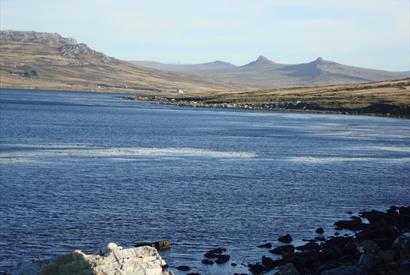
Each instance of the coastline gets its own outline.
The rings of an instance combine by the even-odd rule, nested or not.
[[[217,103],[211,103],[201,102],[203,99],[199,97],[191,97],[187,100],[183,98],[173,97],[168,94],[165,96],[153,95],[152,92],[142,91],[136,92],[134,91],[105,89],[97,90],[88,89],[44,88],[35,87],[31,88],[25,87],[21,88],[17,87],[7,87],[1,86],[0,90],[6,90],[39,91],[51,92],[86,93],[98,93],[117,94],[121,95],[120,98],[127,100],[135,100],[148,101],[155,104],[170,105],[181,107],[188,107],[214,109],[250,110],[255,111],[277,112],[296,113],[330,114],[339,115],[356,115],[382,117],[400,119],[410,119],[410,109],[408,106],[405,115],[398,115],[394,113],[365,112],[361,109],[309,109],[302,105],[300,109],[297,106],[297,102],[289,102],[291,108],[287,107],[284,105],[280,108],[272,107],[264,105],[238,104],[232,104],[227,102]]]
[[[196,108],[219,109],[246,110],[258,111],[275,112],[298,113],[330,114],[345,115],[355,115],[370,116],[390,118],[401,119],[410,119],[410,112],[404,115],[398,115],[390,113],[362,112],[364,111],[360,109],[314,109],[294,108],[288,108],[284,107],[280,108],[276,108],[260,106],[254,106],[246,104],[232,104],[224,102],[225,103],[212,103],[214,104],[200,103],[195,100],[179,100],[175,98],[162,97],[154,96],[145,96],[142,95],[138,96],[122,96],[123,99],[130,100],[136,100],[147,101],[151,102],[155,104],[170,105],[181,107],[192,107]]]
[[[174,92],[162,90],[132,90],[122,87],[91,87],[75,86],[47,87],[43,88],[22,86],[23,87],[0,85],[0,89],[56,91],[73,92],[106,93],[113,93],[122,94],[122,99],[150,101],[166,105],[174,105],[184,107],[213,108],[264,111],[308,113],[373,116],[393,118],[410,119],[410,78],[399,80],[367,83],[352,85],[336,85],[309,87],[277,88],[273,89],[236,92],[188,92]]]
[[[306,275],[310,274],[331,275],[347,274],[352,275],[368,274],[377,275],[410,275],[410,206],[392,206],[385,211],[371,210],[358,213],[347,212],[351,217],[346,220],[337,220],[333,225],[336,231],[333,235],[328,235],[322,227],[317,227],[312,234],[316,235],[311,239],[303,239],[303,245],[295,245],[301,240],[294,240],[290,234],[279,236],[276,241],[262,243],[256,246],[260,249],[262,256],[260,262],[241,264],[248,271],[252,274],[262,274],[274,272],[278,275]],[[168,275],[177,274],[202,275],[191,266],[183,265],[169,267],[161,257],[159,251],[172,249],[171,241],[136,243],[133,248],[124,249],[113,243],[108,244],[107,249],[97,255],[87,255],[78,250],[68,254],[57,256],[51,259],[28,262],[21,262],[12,273],[4,272],[4,274],[22,275],[27,274],[39,275],[56,274],[65,274],[79,270],[85,273],[102,271],[108,275],[112,275],[120,273],[126,275]],[[216,247],[204,252],[201,264],[205,266],[220,266],[229,265],[234,268],[238,265],[225,247]],[[234,273],[234,275],[246,275],[249,273]],[[143,262],[137,258],[144,258]]]

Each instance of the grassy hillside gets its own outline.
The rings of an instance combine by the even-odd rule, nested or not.
[[[0,31],[0,87],[29,88],[83,90],[91,91],[102,90],[116,90],[128,92],[168,92],[180,89],[191,92],[228,91],[238,89],[236,85],[205,80],[198,76],[187,75],[180,73],[164,72],[133,65],[105,55],[91,49],[84,44],[78,43],[72,39],[62,37],[57,34],[32,32]]]
[[[146,97],[141,99],[159,100],[165,103],[185,106],[208,107],[237,108],[251,109],[274,110],[315,111],[348,113],[369,114],[390,115],[400,117],[410,117],[410,79],[361,84],[313,87],[286,88],[264,89],[249,92],[188,94],[176,96],[169,94],[167,96],[159,98]]]

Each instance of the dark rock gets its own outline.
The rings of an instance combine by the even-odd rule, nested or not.
[[[166,250],[171,248],[171,241],[169,240],[160,240],[162,241],[152,242],[143,242],[137,243],[133,246],[137,247],[144,246],[149,246],[154,247],[158,250]]]
[[[275,254],[279,255],[286,256],[290,255],[294,253],[294,246],[292,245],[283,245],[285,246],[280,246],[275,248],[271,250],[269,250],[269,252]]]
[[[410,216],[410,206],[406,206],[408,207],[400,207],[398,208],[400,215]]]
[[[372,211],[362,212],[361,211],[360,216],[366,219],[371,223],[375,223],[380,221],[386,218],[387,217],[386,213],[380,211],[374,210],[370,210]]]
[[[330,262],[332,263],[325,263],[321,265],[320,266],[318,270],[318,274],[322,274],[323,271],[328,270],[334,269],[340,266],[340,264],[335,262]]]
[[[362,254],[360,257],[358,264],[361,267],[366,270],[375,268],[375,267],[381,263],[383,262],[381,260],[377,255],[373,254]]]
[[[365,224],[360,220],[361,221],[355,220],[342,220],[334,223],[334,226],[335,224],[337,230],[346,229],[356,231],[365,229],[367,226],[367,224]]]
[[[329,262],[337,259],[343,256],[344,255],[342,250],[338,247],[330,247],[328,248],[323,250],[320,254],[320,258],[321,262]]]
[[[279,237],[277,240],[284,243],[291,243],[293,240],[290,234],[286,234],[286,235]]]
[[[338,259],[346,255],[351,255],[352,257],[356,257],[358,252],[356,246],[356,242],[354,238],[350,237],[332,237],[327,240],[320,245],[321,250],[320,251],[320,259],[322,263],[333,261]]]
[[[249,269],[249,271],[253,274],[263,274],[261,273],[265,272],[265,268],[262,264],[258,263],[254,264],[250,264],[248,265]]]
[[[357,249],[358,247],[359,252],[367,254],[379,252],[380,248],[374,241],[370,240],[366,240],[358,244]]]
[[[315,232],[319,234],[323,234],[324,233],[324,229],[321,227],[319,228],[317,228]]]
[[[406,275],[410,275],[410,260],[408,261],[404,261],[400,263],[399,270],[400,274]]]
[[[226,251],[226,249],[224,248],[214,248],[216,249],[212,249],[205,253],[204,256],[207,258],[218,258],[222,253]]]
[[[348,243],[355,240],[354,239],[353,237],[332,237],[322,244],[322,248],[337,247],[342,248]]]
[[[283,259],[286,263],[293,263],[300,272],[305,273],[313,273],[317,270],[320,265],[319,257],[319,253],[318,252],[313,250],[308,250],[310,251],[297,252],[289,256],[284,256]]]
[[[349,238],[349,239],[344,245],[342,248],[342,252],[347,255],[349,255],[355,258],[358,257],[358,253],[359,253],[357,248],[357,244],[355,240],[351,238]]]
[[[181,271],[189,271],[190,269],[190,267],[183,265],[177,267],[175,268]]]
[[[235,263],[231,263],[231,266],[237,266],[237,264]]]
[[[323,236],[317,236],[317,238],[316,236],[314,240],[317,241],[324,241],[327,239]]]
[[[393,248],[404,249],[409,249],[410,251],[410,232],[405,232],[407,233],[404,233],[395,239],[395,240],[392,246]]]
[[[288,263],[284,265],[278,267],[278,273],[277,271],[276,275],[300,275],[299,271],[296,269],[295,265],[291,263]]]
[[[350,219],[355,221],[362,222],[362,219],[360,217],[356,216],[351,216]]]
[[[264,256],[262,256],[262,264],[265,268],[266,271],[269,271],[285,263],[283,260],[273,260],[272,258]]]
[[[361,231],[356,234],[356,239],[360,242],[364,241],[365,240],[371,240],[377,243],[381,249],[387,249],[391,248],[394,241],[399,235],[400,237],[400,232],[397,227],[393,226],[387,226],[373,225],[371,226],[370,226],[366,229]]]
[[[381,262],[386,263],[399,261],[400,259],[400,252],[399,250],[391,249],[389,250],[382,250],[377,253],[377,255],[381,261]]]
[[[191,272],[186,275],[202,275],[199,273],[195,272]]]
[[[349,254],[345,255],[344,255],[337,259],[337,262],[340,263],[346,263],[355,262],[356,260],[356,258]]]
[[[266,243],[264,244],[259,245],[256,247],[261,248],[272,248],[272,244],[270,243]]]
[[[214,262],[208,259],[204,259],[200,262],[202,262],[202,264],[206,265],[210,265],[214,264]]]
[[[230,260],[230,256],[228,255],[220,255],[216,261],[215,262],[215,263],[220,264],[224,264]]]
[[[306,244],[301,246],[296,247],[297,250],[304,251],[313,250],[317,251],[321,248],[320,247],[317,243],[311,242],[310,242]]]
[[[355,266],[341,266],[336,268],[328,270],[324,270],[321,274],[322,275],[363,275],[364,273],[359,267]]]
[[[221,254],[224,252],[226,252],[226,248],[222,248],[221,247],[213,249],[212,249],[207,252]]]

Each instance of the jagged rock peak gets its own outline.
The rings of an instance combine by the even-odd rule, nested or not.
[[[259,62],[273,62],[270,60],[266,57],[262,55],[261,55],[254,61]]]
[[[63,37],[57,33],[38,32],[32,31],[22,31],[6,30],[4,31],[0,31],[0,43],[15,42],[36,43],[47,44],[52,46],[73,45],[78,44],[76,40],[72,38],[67,38]]]
[[[316,65],[327,64],[335,64],[335,62],[326,60],[321,57],[318,57],[318,58],[311,62],[309,62]]]
[[[318,57],[315,61],[317,63],[321,63],[325,61],[322,57]]]

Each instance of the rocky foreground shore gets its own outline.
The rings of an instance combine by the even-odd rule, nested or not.
[[[305,241],[304,245],[294,247],[292,235],[287,234],[276,239],[284,245],[275,247],[270,243],[264,243],[257,246],[261,249],[266,249],[266,255],[262,256],[260,262],[247,264],[248,269],[251,274],[274,273],[280,275],[302,275],[306,274],[331,275],[410,275],[410,206],[397,207],[393,206],[385,212],[374,210],[359,213],[356,217],[352,212],[350,220],[341,220],[334,223],[336,231],[335,236],[325,237],[323,228],[316,228],[316,237]],[[60,256],[50,261],[20,264],[12,274],[23,275],[29,274],[52,275],[74,274],[123,275],[169,275],[173,273],[166,270],[166,264],[159,254],[158,250],[168,249],[172,246],[168,240],[152,243],[139,243],[133,248],[124,249],[111,242],[100,255],[88,255],[78,250],[66,255]],[[203,265],[226,264],[237,265],[231,261],[226,249],[219,246],[204,253]],[[186,275],[202,275],[197,272],[193,272],[189,266],[182,265],[175,268]],[[234,275],[246,275],[247,273],[234,273]]]
[[[278,274],[296,275],[301,274],[342,275],[357,275],[361,274],[374,275],[392,275],[396,274],[405,275],[410,274],[410,206],[405,207],[392,207],[385,212],[373,210],[366,212],[362,212],[357,216],[352,216],[350,220],[337,221],[334,225],[336,230],[347,230],[355,232],[353,235],[341,236],[336,235],[329,238],[321,236],[325,231],[320,227],[316,231],[319,236],[311,240],[307,240],[306,244],[295,247],[291,244],[292,240],[290,235],[281,237],[277,240],[290,243],[269,250],[270,253],[282,256],[278,259],[273,259],[268,256],[263,256],[260,263],[249,264],[249,270],[254,274],[261,274],[276,269]],[[272,246],[268,243],[260,246],[268,249]]]
[[[59,256],[49,261],[41,261],[24,263],[18,266],[11,274],[22,275],[85,275],[89,274],[98,275],[172,275],[172,273],[164,271],[166,264],[159,254],[156,248],[149,246],[143,246],[132,248],[123,248],[114,243],[109,243],[105,251],[101,251],[100,255],[86,254],[79,250],[76,250],[69,254]]]

